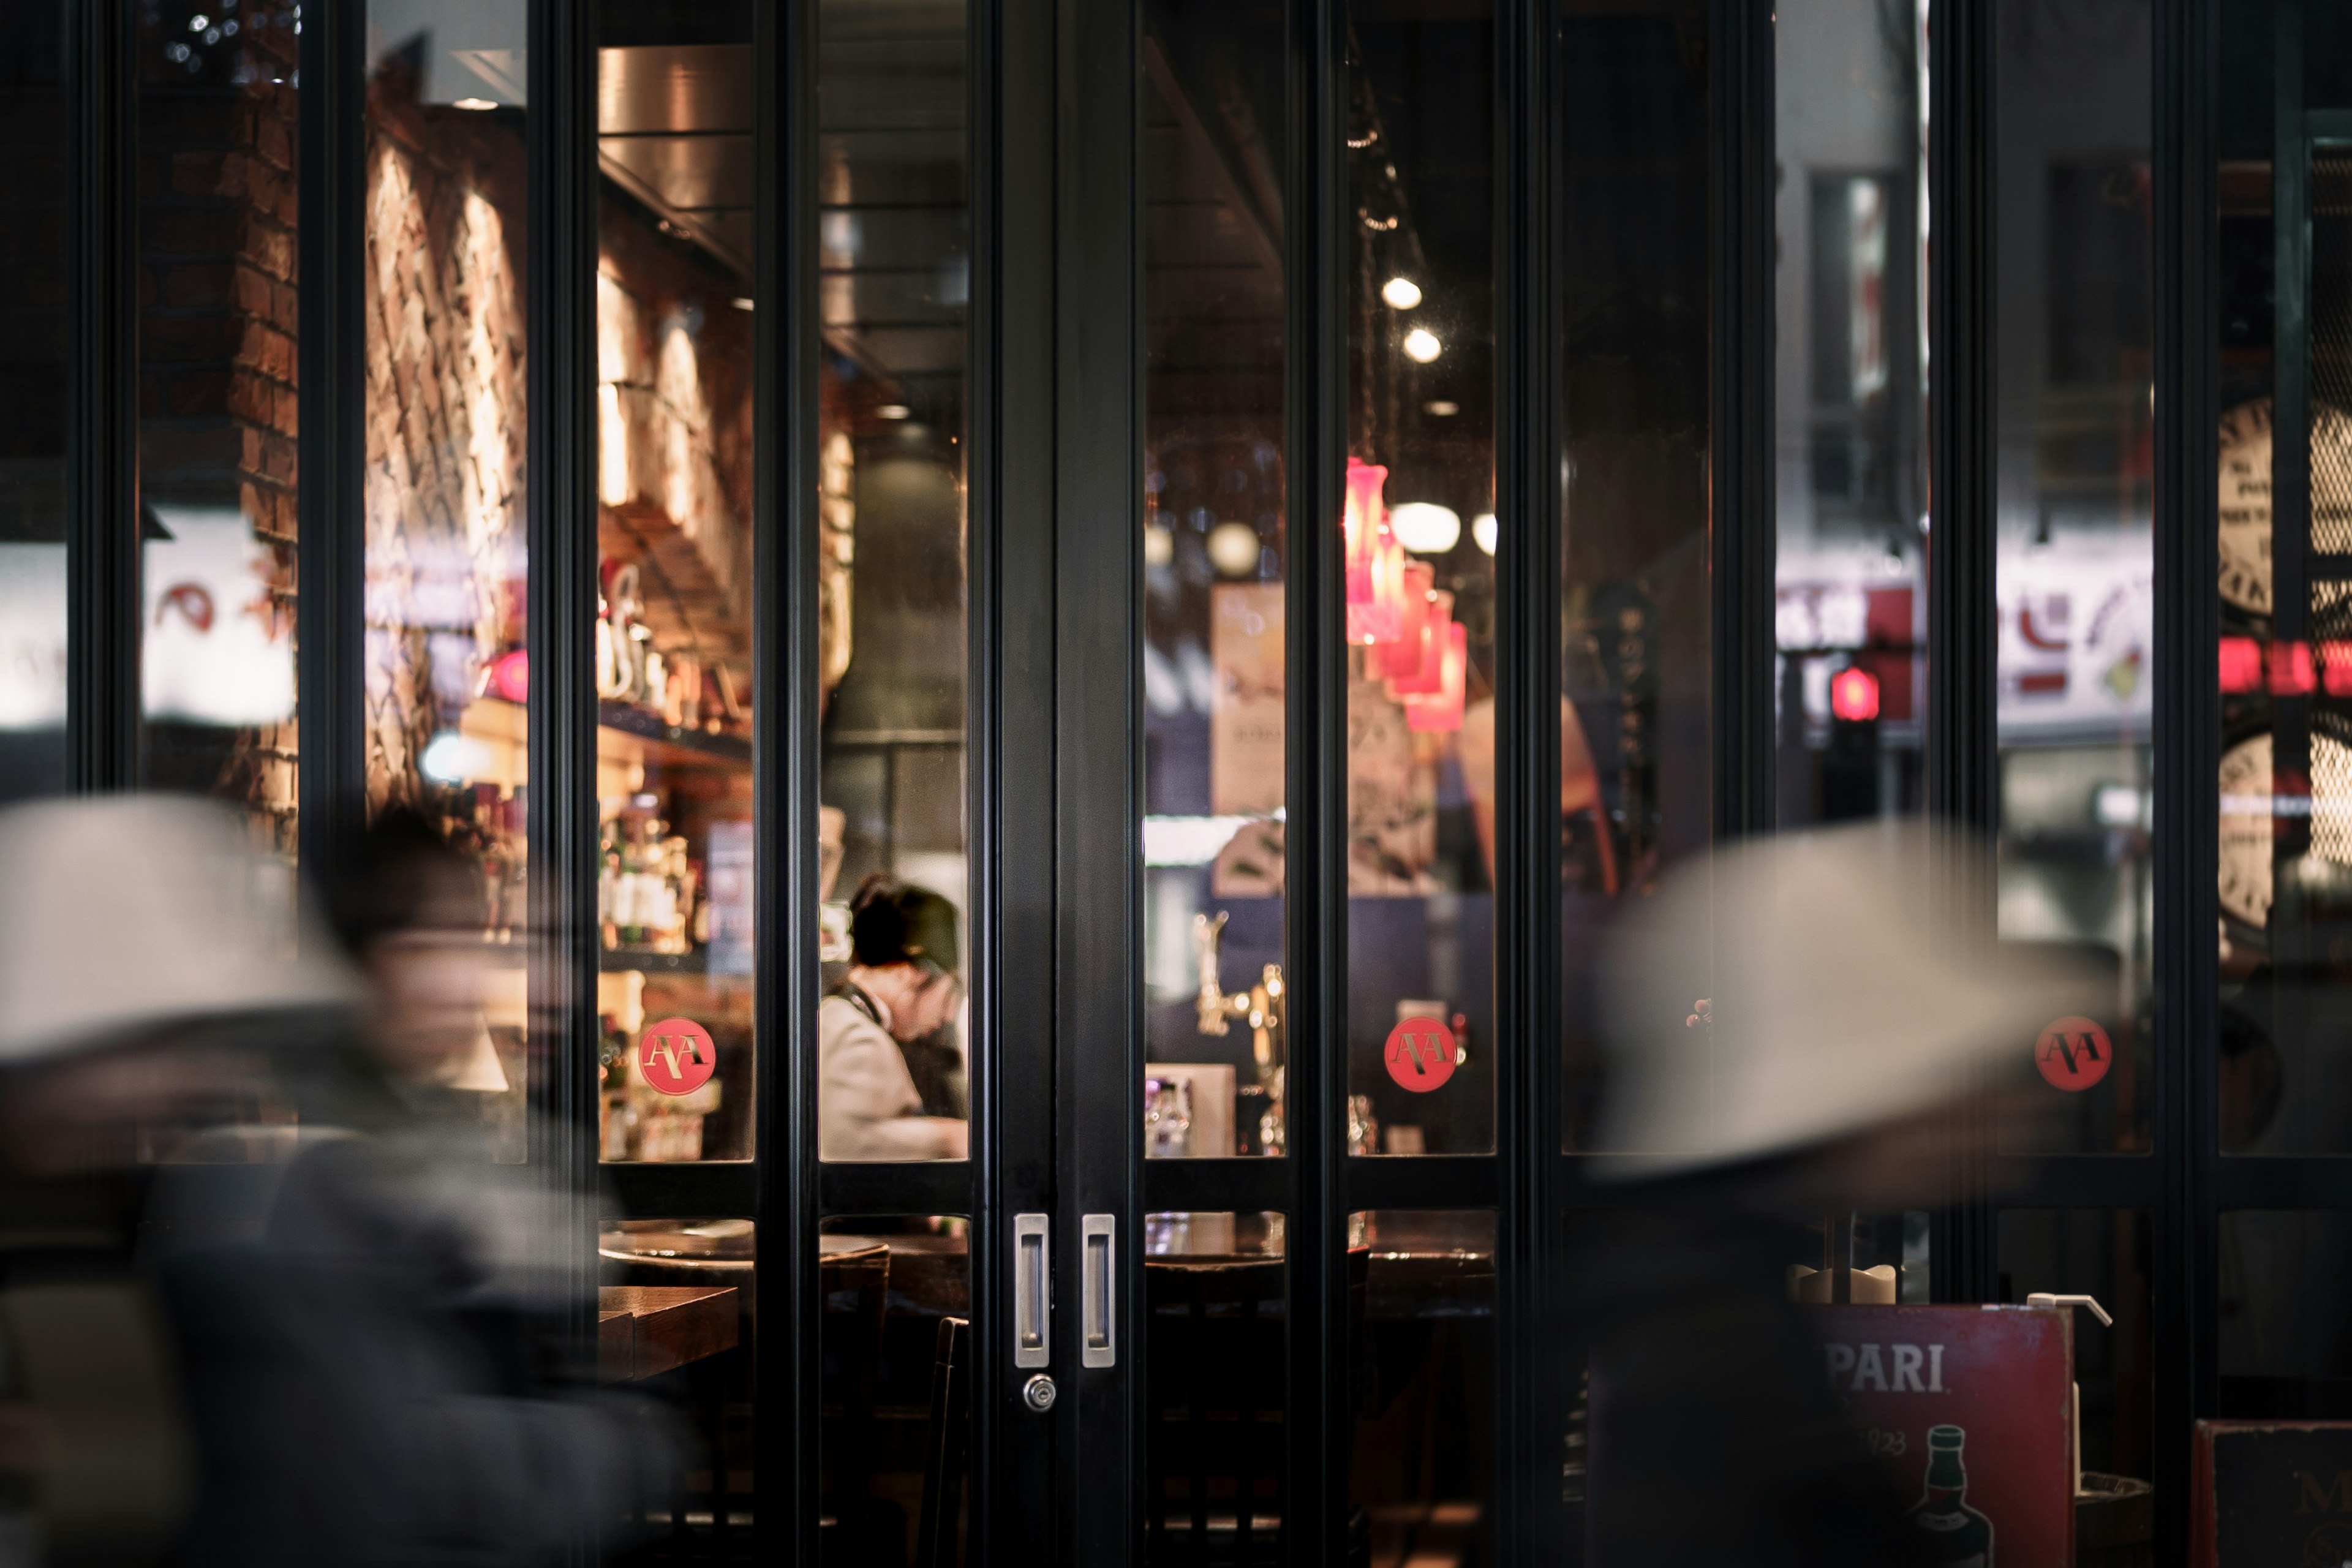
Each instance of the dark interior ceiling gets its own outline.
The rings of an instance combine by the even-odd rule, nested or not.
[[[850,374],[876,380],[936,427],[961,425],[968,291],[966,13],[961,0],[830,0],[819,8],[820,309],[827,342]],[[1154,415],[1202,416],[1278,411],[1282,372],[1281,58],[1277,10],[1268,7],[1189,11],[1148,7],[1143,95],[1147,344]],[[748,5],[657,5],[645,12],[615,7],[601,53],[599,155],[604,173],[666,225],[750,281],[753,243],[753,86]],[[1458,98],[1465,71],[1482,88],[1489,38],[1484,18],[1454,6],[1442,16],[1359,23],[1360,81],[1380,115],[1414,255],[1425,254],[1435,289],[1471,306],[1450,338],[1467,349],[1486,336],[1491,208],[1484,112],[1437,111]],[[1486,426],[1482,384],[1461,396],[1466,426]],[[1486,356],[1463,353],[1457,378],[1482,384]]]

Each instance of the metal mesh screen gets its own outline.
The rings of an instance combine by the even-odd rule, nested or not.
[[[2352,149],[2315,152],[2311,172],[2312,212],[2309,319],[2311,550],[2325,554],[2352,553]]]

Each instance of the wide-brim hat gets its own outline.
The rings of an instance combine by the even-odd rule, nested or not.
[[[1955,875],[1989,874],[1990,855],[1979,840],[1916,822],[1878,823],[1748,841],[1679,868],[1615,934],[1602,971],[1607,1070],[1595,1145],[1602,1175],[1618,1179],[1683,1173],[1805,1150],[1922,1112],[2031,1068],[2035,1042],[2045,1026],[2077,1014],[2105,1012],[2087,972],[1969,940],[1940,918]]]
[[[171,1026],[236,1018],[337,1013],[358,1005],[358,980],[301,910],[291,868],[248,847],[243,826],[225,808],[191,797],[127,795],[100,798],[46,801],[0,812],[0,1066],[13,1066],[108,1046]]]

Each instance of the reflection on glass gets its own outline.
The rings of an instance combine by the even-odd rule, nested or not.
[[[818,1241],[818,1289],[822,1304],[819,1444],[821,1551],[824,1562],[937,1568],[968,1560],[971,1338],[968,1226],[961,1216],[839,1216],[824,1221]]]
[[[630,1391],[661,1400],[693,1434],[694,1453],[678,1511],[668,1522],[673,1538],[690,1534],[714,1552],[723,1552],[731,1533],[750,1528],[749,1493],[752,1490],[751,1361],[755,1324],[751,1298],[756,1237],[754,1222],[744,1217],[608,1219],[600,1235],[600,1361],[604,1383],[617,1382],[614,1362],[624,1361]],[[632,1321],[639,1311],[657,1313],[654,1321]]]
[[[1285,120],[1278,17],[1229,0],[1179,0],[1148,11],[1144,80],[1146,416],[1143,621],[1144,888],[1147,1152],[1155,1157],[1278,1154],[1285,1146],[1284,839],[1286,700],[1281,151]]]
[[[2340,1420],[2352,1418],[2352,1342],[2335,1306],[2352,1287],[2352,1215],[2333,1211],[2236,1211],[2221,1215],[2218,1269],[2220,1415],[2226,1417]]]
[[[1597,1062],[1595,965],[1605,932],[1626,900],[1646,895],[1664,869],[1706,848],[1711,832],[1708,546],[1709,164],[1706,12],[1693,0],[1645,0],[1601,14],[1571,2],[1561,6],[1566,119],[1556,151],[1565,202],[1565,433],[1568,482],[1562,529],[1561,966],[1570,1148],[1588,1140]],[[1709,989],[1703,933],[1693,933],[1688,994],[1696,1001]]]
[[[2219,1111],[2223,1152],[2245,1154],[2352,1153],[2351,985],[2352,845],[2345,832],[2352,789],[2352,386],[2342,345],[2352,339],[2352,159],[2311,137],[2305,115],[2352,108],[2352,80],[2340,66],[2352,44],[2352,19],[2332,6],[2283,9],[2273,27],[2268,5],[2251,6],[2225,34],[2221,76],[2219,489],[2220,742],[2218,852]],[[2279,79],[2273,51],[2300,49],[2301,76]],[[2272,305],[2293,290],[2306,301],[2302,320]]]
[[[1493,25],[1491,6],[1477,2],[1436,12],[1388,0],[1360,0],[1351,7],[1349,156],[1350,225],[1347,511],[1341,522],[1347,561],[1349,1149],[1356,1153],[1464,1153],[1493,1147],[1495,585],[1493,283]]]
[[[1353,1346],[1359,1394],[1350,1471],[1350,1506],[1366,1510],[1373,1563],[1485,1562],[1492,1555],[1495,1265],[1495,1216],[1491,1211],[1375,1211],[1350,1215],[1351,1262],[1359,1247],[1364,1253],[1364,1298]]]
[[[294,629],[297,545],[296,9],[287,5],[226,10],[200,0],[153,0],[138,7],[138,386],[142,605],[143,783],[209,795],[236,806],[250,819],[257,844],[293,859],[298,788]]]
[[[599,920],[603,1157],[609,1161],[674,1162],[751,1157],[753,1065],[751,924],[754,873],[751,742],[755,706],[750,627],[757,560],[752,538],[753,72],[750,6],[720,4],[698,9],[691,26],[617,6],[602,15],[598,102],[599,226],[595,279],[598,437],[596,534],[599,563],[593,677],[598,699]]]
[[[963,1158],[967,1148],[969,1033],[962,1000],[968,872],[965,795],[967,662],[964,461],[969,256],[965,147],[965,11],[960,0],[822,0],[818,6],[821,529],[819,547],[823,950],[828,992],[819,1014],[821,1153],[826,1159]]]
[[[1144,1251],[1145,1560],[1155,1564],[1280,1562],[1286,1500],[1286,1282],[1285,1216],[1278,1213],[1148,1214]],[[1354,1290],[1349,1303],[1360,1309],[1361,1291]]]
[[[2149,1225],[2145,1210],[2005,1210],[1999,1215],[1996,1262],[2005,1300],[2019,1304],[2036,1292],[2093,1296],[2115,1321],[2103,1326],[2093,1313],[2076,1309],[2074,1324],[2074,1367],[2079,1403],[2080,1461],[2084,1471],[2151,1479],[2152,1364]]]
[[[499,8],[458,9],[412,0],[369,0],[365,150],[365,374],[364,568],[364,750],[369,811],[408,810],[422,816],[479,869],[484,942],[493,959],[482,1006],[502,1057],[519,1057],[527,1023],[522,952],[526,776],[524,475],[526,446],[525,167],[521,15]]]
[[[2147,1152],[2150,1147],[2152,859],[2152,505],[2153,339],[2149,180],[2151,7],[2142,0],[2112,0],[2082,12],[2074,26],[2049,28],[2028,0],[2008,0],[1996,10],[1999,373],[1998,717],[2000,760],[2000,933],[2006,942],[2063,953],[2099,971],[2106,1004],[2070,1037],[2109,1064],[2081,1091],[2042,1090],[2053,1103],[2034,1124],[2004,1130],[2004,1142],[2069,1152]]]
[[[72,205],[68,168],[64,45],[67,8],[62,0],[11,0],[0,15],[0,157],[13,172],[11,218],[0,236],[0,802],[59,792],[66,787],[67,614],[65,475],[68,247]]]
[[[1917,811],[1923,804],[1923,721],[1925,716],[1926,296],[1924,5],[1861,0],[1791,0],[1777,8],[1776,135],[1781,172],[1776,198],[1777,269],[1777,807],[1781,824],[1791,826]]]

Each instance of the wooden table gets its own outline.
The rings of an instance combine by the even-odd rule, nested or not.
[[[732,1288],[612,1286],[599,1289],[599,1375],[605,1384],[645,1379],[735,1347],[740,1338],[738,1291]]]

